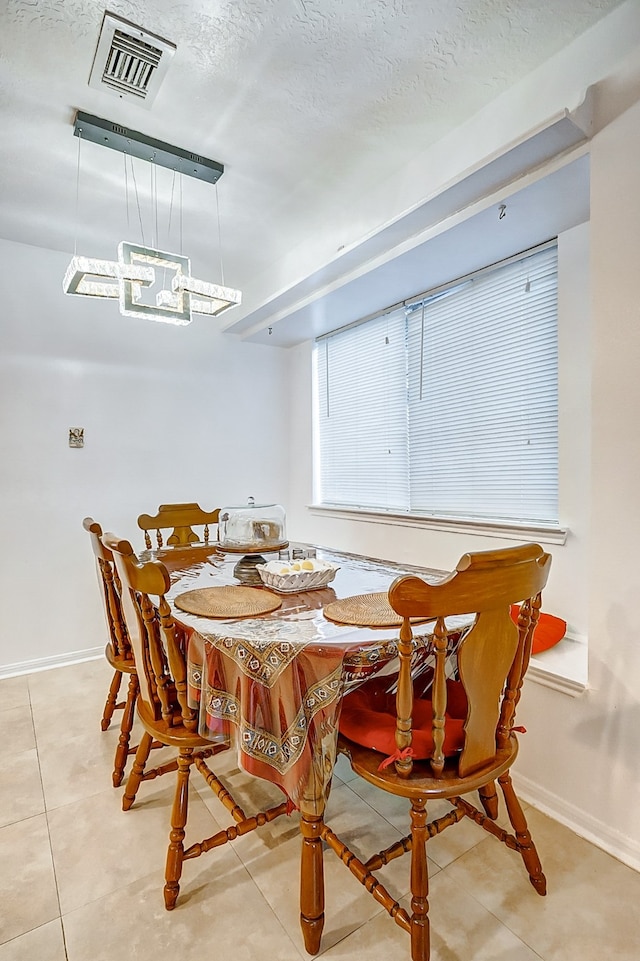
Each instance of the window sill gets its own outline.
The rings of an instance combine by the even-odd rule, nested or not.
[[[526,677],[530,680],[573,697],[579,696],[588,689],[588,644],[585,638],[568,635],[556,645],[532,657]]]
[[[322,505],[308,505],[308,511],[319,516],[329,516],[341,519],[401,526],[421,527],[450,532],[472,533],[518,540],[529,539],[543,543],[564,544],[567,536],[567,530],[555,528],[523,527],[456,521],[365,510],[335,508]],[[527,679],[575,698],[588,690],[588,646],[586,638],[569,634],[552,648],[532,657],[527,674]]]
[[[306,507],[313,514],[329,516],[341,519],[380,523],[397,526],[416,527],[454,533],[471,533],[504,539],[531,540],[544,544],[565,544],[568,530],[557,527],[532,526],[505,524],[468,520],[439,518],[354,508],[341,508],[324,505],[313,504]]]

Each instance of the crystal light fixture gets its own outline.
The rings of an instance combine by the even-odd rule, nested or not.
[[[65,293],[93,297],[117,299],[120,295],[121,281],[127,280],[135,282],[139,286],[152,284],[154,280],[154,268],[139,268],[131,267],[115,262],[93,259],[74,255],[67,269],[63,283],[63,289]],[[109,284],[108,280],[112,278],[115,282]]]
[[[229,307],[241,303],[241,292],[234,289],[199,280],[190,276],[176,274],[172,282],[172,290],[190,295],[192,310],[198,313],[217,316]]]
[[[73,256],[63,280],[64,293],[108,299],[118,299],[122,315],[149,319],[182,326],[191,323],[193,312],[216,317],[230,307],[242,302],[240,291],[196,279],[191,276],[189,257],[155,250],[123,241],[118,245],[118,261],[109,261]],[[165,285],[169,270],[172,274],[170,290],[163,286],[155,295],[155,303],[144,302],[143,288],[154,288],[158,274]]]
[[[63,290],[66,294],[118,300],[121,314],[183,326],[191,323],[193,313],[217,317],[229,308],[241,303],[241,291],[191,277],[190,258],[145,246],[143,232],[143,245],[121,241],[116,261],[88,258],[74,253],[63,280]],[[133,175],[133,156],[170,169],[177,173],[215,184],[224,171],[223,165],[102,119],[78,112],[74,125],[74,134],[79,137],[76,189],[76,239],[77,233],[80,168],[80,145],[82,137],[125,153],[125,186],[127,155],[131,161]],[[220,230],[218,210],[218,235]]]

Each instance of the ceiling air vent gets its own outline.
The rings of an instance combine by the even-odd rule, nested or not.
[[[154,100],[176,48],[173,44],[109,13],[105,13],[89,82],[92,88],[108,91],[120,97],[134,100],[143,106],[150,106]]]

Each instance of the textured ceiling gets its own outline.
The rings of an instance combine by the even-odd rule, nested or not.
[[[170,235],[171,174],[158,173],[156,200],[152,202],[148,164],[137,168],[138,204],[129,185],[129,211],[126,206],[122,155],[90,143],[82,146],[78,211],[76,218],[77,139],[71,135],[74,113],[79,108],[222,162],[227,169],[218,186],[226,283],[241,287],[288,251],[306,229],[313,229],[327,203],[373,186],[534,69],[619,4],[619,0],[261,0],[110,0],[108,7],[98,0],[3,0],[0,9],[0,237],[67,251],[75,246],[88,255],[112,257],[122,236],[138,241],[138,206],[149,238],[158,215],[158,244],[177,246],[175,200]],[[175,43],[178,49],[151,110],[87,86],[105,8]],[[193,257],[195,272],[213,279],[218,250],[214,189],[185,177],[183,192],[184,250]]]

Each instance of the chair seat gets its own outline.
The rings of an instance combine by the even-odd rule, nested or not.
[[[457,775],[457,757],[464,745],[464,732],[468,703],[463,685],[459,681],[447,680],[447,707],[443,750],[447,761],[441,775],[435,778],[428,759],[433,751],[432,724],[432,701],[424,696],[415,698],[412,729],[413,768],[408,778],[398,776],[393,763],[381,769],[381,764],[396,753],[396,695],[385,690],[389,685],[389,678],[374,678],[343,699],[338,750],[348,756],[353,770],[367,781],[392,793],[410,797],[450,798],[456,796],[462,789],[469,790],[483,786],[488,780],[498,777],[509,768],[518,752],[517,740],[513,734],[508,746],[497,753],[492,762],[463,780]]]
[[[114,649],[112,644],[108,643],[105,649],[105,656],[108,662],[114,669],[123,673],[132,674],[136,672],[135,662],[132,655],[125,657],[117,654]]]
[[[458,777],[457,764],[457,755],[447,758],[442,774],[438,778],[434,775],[428,760],[414,760],[411,772],[407,777],[397,775],[394,763],[380,771],[380,763],[385,756],[349,739],[341,733],[338,742],[338,752],[346,755],[354,772],[373,785],[389,793],[408,798],[422,798],[428,800],[447,799],[482,788],[490,781],[496,779],[509,770],[518,754],[517,737],[513,734],[507,747],[498,751],[490,763],[464,778]]]
[[[174,725],[170,725],[163,719],[155,719],[144,703],[139,700],[137,704],[137,710],[138,716],[145,730],[155,739],[166,745],[174,746],[180,748],[195,748],[214,749],[215,754],[221,749],[223,745],[216,745],[201,736],[196,732],[188,731],[181,722],[181,716],[176,716]]]

